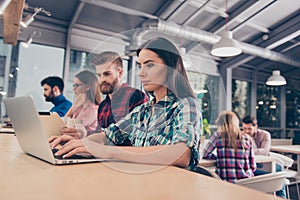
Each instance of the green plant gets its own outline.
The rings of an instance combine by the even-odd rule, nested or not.
[[[203,120],[203,136],[210,136],[211,134],[210,124],[209,123],[207,119],[205,117]]]

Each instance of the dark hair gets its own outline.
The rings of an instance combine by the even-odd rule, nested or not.
[[[158,37],[159,38],[154,38],[146,42],[140,46],[137,50],[137,55],[138,57],[142,49],[147,49],[152,51],[158,55],[161,58],[168,68],[168,73],[167,82],[168,92],[174,93],[177,98],[193,97],[194,99],[195,97],[194,93],[190,85],[183,63],[182,59],[178,50],[173,43],[168,40],[164,38]]]
[[[46,84],[50,86],[52,88],[56,86],[57,86],[62,94],[64,87],[64,83],[63,79],[57,76],[51,76],[44,78],[41,82],[40,84],[42,85],[40,86],[44,86]]]
[[[94,102],[98,106],[101,101],[101,95],[98,80],[96,76],[93,72],[86,70],[85,70],[76,74],[75,77],[79,79],[85,85],[90,87],[90,89],[86,91],[86,95],[88,99],[92,102]]]
[[[123,67],[122,62],[122,60],[119,54],[115,52],[111,51],[106,51],[99,54],[95,54],[93,59],[90,62],[90,64],[94,66],[103,64],[109,62],[114,63],[118,65],[118,67]]]
[[[255,117],[247,116],[242,119],[242,123],[249,124],[251,123],[254,127],[255,126],[257,125],[257,119]]]

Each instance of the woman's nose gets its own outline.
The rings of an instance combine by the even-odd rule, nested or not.
[[[139,77],[144,77],[146,74],[145,69],[142,67],[141,67],[138,74]]]

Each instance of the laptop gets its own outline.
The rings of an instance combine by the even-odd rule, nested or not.
[[[4,104],[9,117],[10,117],[18,142],[22,150],[26,153],[30,155],[55,165],[81,163],[95,162],[104,161],[108,161],[112,159],[97,159],[93,157],[91,158],[85,157],[81,155],[76,155],[72,158],[56,158],[48,142],[48,137],[52,135],[51,131],[53,131],[53,134],[59,134],[57,131],[65,125],[58,115],[54,114],[40,116],[35,107],[33,99],[31,96],[22,96],[20,97],[16,97],[4,99]],[[59,127],[52,127],[57,126]]]

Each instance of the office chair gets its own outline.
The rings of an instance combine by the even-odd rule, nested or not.
[[[284,171],[280,172],[279,172],[261,175],[249,178],[242,179],[237,181],[236,184],[250,188],[267,193],[273,193],[275,197],[275,192],[281,189],[285,181],[286,177],[286,172]]]
[[[197,173],[205,175],[210,177],[215,178],[219,180],[221,180],[221,178],[214,172],[206,168],[201,166],[197,166],[193,171]]]
[[[276,158],[276,162],[282,166],[283,166],[287,174],[287,176],[285,182],[287,189],[287,195],[288,199],[290,199],[289,186],[290,185],[295,184],[296,186],[298,199],[300,199],[298,181],[297,172],[293,170],[288,169],[293,165],[294,161],[294,160],[284,155],[277,153],[271,152],[268,154],[272,157]]]

